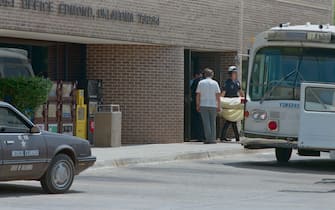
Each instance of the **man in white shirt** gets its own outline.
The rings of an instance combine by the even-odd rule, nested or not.
[[[200,112],[202,117],[205,136],[205,144],[216,144],[216,119],[217,113],[221,111],[220,104],[220,97],[221,93],[220,88],[217,82],[213,80],[214,74],[213,70],[207,68],[204,71],[204,75],[205,79],[199,82],[198,87],[196,92],[197,94],[196,102],[197,106],[197,111]]]

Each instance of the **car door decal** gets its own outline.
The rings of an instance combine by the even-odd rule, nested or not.
[[[14,157],[39,157],[40,155],[40,151],[38,150],[14,150],[11,153],[13,158]]]
[[[21,143],[22,148],[25,148],[27,145],[27,141],[29,140],[29,136],[27,135],[18,135],[18,140],[22,142]]]
[[[32,171],[33,169],[33,165],[31,164],[27,164],[29,165],[11,165],[10,167],[10,171],[16,172],[21,171]]]
[[[22,150],[14,150],[10,153],[13,154],[10,156],[15,157],[24,157],[24,151]]]

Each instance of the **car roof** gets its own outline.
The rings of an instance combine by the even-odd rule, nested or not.
[[[27,60],[28,58],[28,52],[26,50],[11,48],[0,48],[0,57],[16,58],[24,60]]]

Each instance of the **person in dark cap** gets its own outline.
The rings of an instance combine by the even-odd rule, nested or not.
[[[200,71],[196,71],[194,74],[194,78],[191,83],[191,136],[192,140],[196,140],[196,141],[200,142],[204,141],[205,137],[204,135],[202,119],[200,113],[197,111],[196,106],[196,92],[199,82],[203,79],[202,76],[202,72]]]
[[[224,97],[231,98],[240,97],[244,97],[244,94],[241,88],[241,84],[238,80],[238,68],[235,66],[230,66],[228,69],[229,79],[226,80],[222,88],[222,96]],[[239,132],[237,126],[237,122],[233,122],[226,120],[222,129],[221,134],[221,141],[229,141],[226,137],[227,131],[231,124],[232,125],[235,137],[237,142],[240,140]]]

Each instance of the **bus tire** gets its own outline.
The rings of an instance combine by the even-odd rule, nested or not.
[[[286,163],[291,159],[292,153],[292,149],[290,148],[276,148],[275,150],[277,162],[280,163]]]

